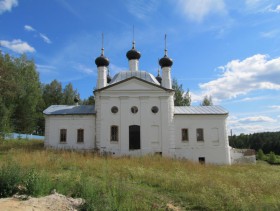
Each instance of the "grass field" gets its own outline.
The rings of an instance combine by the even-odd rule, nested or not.
[[[42,141],[0,141],[0,191],[6,187],[6,195],[13,194],[17,189],[9,192],[7,187],[13,188],[20,185],[26,187],[23,191],[35,196],[48,195],[54,188],[58,192],[68,196],[85,198],[86,202],[82,209],[87,210],[166,210],[168,206],[184,210],[280,210],[280,167],[260,162],[255,165],[240,165],[226,166],[202,165],[183,160],[177,160],[155,156],[113,158],[109,157],[101,157],[95,154],[63,151],[44,150]],[[2,197],[6,196],[2,192]]]

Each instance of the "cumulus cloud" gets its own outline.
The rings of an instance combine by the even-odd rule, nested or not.
[[[255,117],[250,117],[242,118],[238,121],[241,123],[248,123],[263,122],[268,122],[273,123],[271,122],[276,122],[276,120],[271,118],[272,117],[264,116],[253,116]]]
[[[270,8],[269,11],[272,12],[280,13],[280,4],[278,5],[274,8]]]
[[[52,43],[50,39],[44,34],[40,32],[31,26],[29,25],[25,25],[24,28],[26,31],[33,32],[37,35],[43,39],[43,41],[49,44],[50,44]]]
[[[218,78],[209,82],[199,85],[203,92],[206,93],[214,98],[221,100],[224,99],[231,99],[236,97],[240,95],[244,95],[252,91],[257,90],[280,90],[280,57],[273,59],[269,60],[269,56],[265,55],[258,54],[251,57],[245,59],[241,61],[237,60],[230,61],[227,65],[220,67],[223,72]]]
[[[277,5],[276,9],[275,7],[275,12],[278,12],[279,14],[280,10],[280,5]]]
[[[279,131],[280,127],[276,119],[274,119],[268,116],[263,116],[259,116],[247,117],[243,118],[239,118],[235,116],[229,116],[228,123],[228,128],[232,130],[234,134],[238,134],[243,133],[247,134],[252,133],[270,131]]]
[[[202,22],[205,18],[207,16],[210,14],[225,14],[226,12],[226,8],[224,0],[179,0],[178,3],[178,7],[181,12],[190,20],[196,22]]]
[[[0,42],[1,46],[2,46],[11,50],[17,53],[20,53],[35,52],[35,49],[26,42],[19,40],[21,39],[15,39],[17,40],[8,41],[4,40],[0,40]]]
[[[18,1],[16,0],[0,0],[0,15],[7,11],[11,11],[14,6],[15,8],[18,4]]]

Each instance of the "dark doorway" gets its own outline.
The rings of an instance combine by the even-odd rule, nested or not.
[[[136,125],[132,125],[130,126],[129,127],[129,150],[141,149],[140,148],[140,126]]]

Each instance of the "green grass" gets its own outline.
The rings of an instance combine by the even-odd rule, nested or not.
[[[18,178],[14,182],[17,187],[18,183],[28,187],[26,191],[35,196],[47,195],[54,189],[63,194],[74,197],[81,197],[87,200],[82,210],[166,210],[168,203],[185,210],[280,210],[280,184],[279,180],[280,170],[279,166],[272,166],[259,161],[257,165],[237,165],[229,166],[201,165],[183,160],[177,160],[155,156],[109,158],[90,153],[80,153],[68,151],[61,151],[45,150],[41,141],[7,141],[0,143],[0,167],[1,172],[10,170],[12,176],[17,171],[19,176],[14,176]],[[0,181],[8,177],[0,175]]]

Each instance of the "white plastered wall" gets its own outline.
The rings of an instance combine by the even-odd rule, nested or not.
[[[51,115],[49,116],[45,116],[45,121],[46,125],[45,130],[45,145],[46,147],[62,149],[71,149],[90,150],[94,148],[95,130],[95,115]],[[77,143],[77,129],[84,129],[84,143]],[[66,143],[60,143],[60,129],[67,129],[67,138]]]
[[[175,157],[189,159],[197,162],[200,157],[204,157],[206,163],[226,164],[230,164],[230,150],[228,142],[228,138],[226,132],[226,121],[227,115],[175,115],[175,137],[176,135]],[[196,128],[202,128],[204,132],[204,141],[197,141],[196,132]],[[189,137],[189,141],[182,141],[182,134],[181,130],[184,128],[188,129]]]
[[[173,106],[168,106],[169,98],[172,97],[172,93],[142,82],[136,79],[132,79],[132,80],[103,91],[96,94],[96,100],[98,105],[97,109],[97,124],[101,124],[97,128],[98,139],[97,142],[100,143],[100,150],[106,152],[118,155],[142,155],[150,153],[161,152],[167,155],[169,148],[169,114],[168,116],[169,110]],[[140,125],[140,140],[141,150],[129,150],[129,125]],[[110,141],[110,129],[113,124],[119,127],[119,142],[114,142]],[[118,111],[115,115],[110,111],[113,106],[118,106]],[[156,105],[159,109],[157,114],[152,113],[151,108]],[[138,111],[135,115],[131,111],[132,106],[138,106]]]

